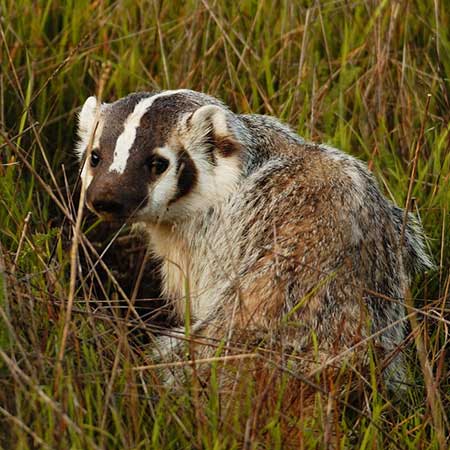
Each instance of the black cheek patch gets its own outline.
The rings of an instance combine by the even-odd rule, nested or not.
[[[178,177],[177,190],[175,196],[170,200],[169,204],[173,203],[193,190],[197,182],[198,175],[197,170],[194,163],[186,151],[181,151],[177,161],[177,173]]]

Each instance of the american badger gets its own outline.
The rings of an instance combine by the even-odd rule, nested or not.
[[[405,334],[405,313],[403,301],[413,274],[432,265],[424,246],[421,227],[411,214],[403,230],[403,211],[385,198],[363,163],[337,149],[306,142],[278,120],[268,116],[235,114],[217,99],[201,93],[182,89],[155,93],[134,93],[113,103],[98,105],[94,96],[87,99],[80,113],[78,154],[82,157],[92,139],[92,150],[82,169],[87,207],[102,217],[136,224],[147,233],[154,253],[161,261],[163,293],[173,307],[175,313],[182,331],[188,304],[198,351],[203,356],[216,354],[218,347],[261,346],[287,349],[299,359],[322,364],[342,353],[348,355],[372,341],[396,379],[402,378],[402,361],[398,354]],[[160,337],[168,353],[179,340]],[[304,362],[303,369],[310,370],[314,367]]]

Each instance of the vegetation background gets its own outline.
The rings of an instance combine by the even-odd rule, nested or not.
[[[5,449],[52,448],[64,449],[225,448],[288,448],[278,421],[285,411],[267,417],[252,404],[251,389],[240,410],[222,421],[217,395],[199,405],[188,384],[183,395],[172,395],[160,384],[156,370],[138,368],[150,364],[148,348],[152,344],[141,335],[157,326],[123,312],[123,297],[145,298],[141,311],[156,309],[150,299],[157,290],[157,279],[147,275],[137,291],[129,275],[142,259],[142,250],[131,250],[126,235],[116,239],[115,249],[109,249],[105,231],[91,220],[84,224],[79,244],[79,260],[71,258],[71,240],[75,226],[78,165],[73,153],[77,110],[88,96],[97,93],[109,102],[133,91],[188,87],[220,97],[235,111],[273,114],[291,125],[299,134],[312,141],[328,143],[366,160],[388,198],[417,212],[423,223],[436,268],[415,282],[414,308],[409,307],[410,331],[404,350],[409,356],[411,384],[399,399],[391,396],[370,379],[361,415],[338,407],[332,428],[341,448],[443,449],[448,447],[450,397],[448,346],[449,336],[450,242],[450,4],[448,0],[333,0],[315,1],[267,0],[110,1],[0,0],[0,446]],[[326,448],[329,444],[326,419],[318,415],[314,432],[298,423],[297,448]],[[103,264],[96,252],[106,248]]]

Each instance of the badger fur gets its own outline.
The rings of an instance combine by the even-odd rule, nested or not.
[[[175,355],[180,344],[175,334],[183,334],[186,304],[190,304],[193,333],[206,345],[197,344],[197,350],[203,357],[215,354],[218,345],[283,347],[304,360],[321,364],[341,353],[350,354],[353,348],[367,348],[358,344],[373,342],[380,354],[389,361],[391,378],[402,380],[402,358],[397,354],[405,336],[405,310],[403,301],[414,274],[432,266],[425,248],[420,223],[410,214],[402,231],[404,211],[391,203],[382,195],[375,180],[363,163],[337,149],[306,142],[278,120],[268,116],[235,114],[214,97],[189,90],[175,90],[156,93],[134,93],[111,104],[98,105],[94,96],[87,99],[80,113],[78,154],[82,158],[94,133],[92,151],[84,165],[82,174],[88,207],[102,217],[136,224],[147,233],[153,252],[161,261],[164,295],[170,302],[181,328],[173,330],[173,338],[159,338],[166,356]],[[305,363],[298,368],[307,372],[317,366]]]

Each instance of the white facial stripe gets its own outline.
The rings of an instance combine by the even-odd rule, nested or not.
[[[172,150],[168,147],[159,147],[154,150],[154,154],[165,158],[172,164],[175,165],[177,160],[176,155],[173,150]]]
[[[170,148],[166,147],[155,149],[155,153],[165,158],[170,161],[170,165],[168,169],[161,177],[151,189],[151,197],[156,210],[164,209],[161,207],[167,204],[171,198],[175,195],[177,188],[178,181],[177,166],[177,156]]]
[[[188,90],[184,89],[177,90],[165,91],[148,98],[141,100],[135,107],[132,113],[127,118],[124,123],[124,130],[117,140],[114,152],[113,162],[111,164],[109,168],[110,172],[116,172],[122,175],[125,170],[130,153],[130,150],[134,143],[136,136],[136,131],[144,114],[149,110],[156,99],[173,95],[178,93],[189,92]]]

